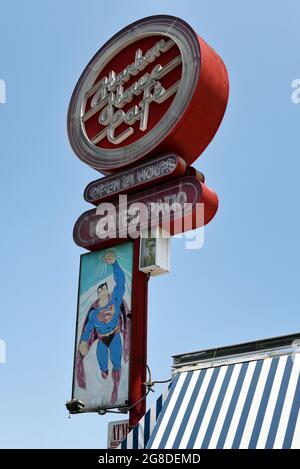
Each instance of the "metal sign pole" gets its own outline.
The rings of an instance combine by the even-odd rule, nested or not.
[[[140,237],[134,241],[133,269],[132,298],[132,309],[133,315],[132,320],[131,343],[130,381],[130,403],[132,406],[129,412],[129,425],[130,429],[135,426],[145,413],[146,409],[146,389],[145,385],[146,379],[147,351],[147,320],[148,298],[148,276],[139,270],[139,259]]]

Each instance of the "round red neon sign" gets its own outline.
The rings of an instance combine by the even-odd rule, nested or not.
[[[68,115],[68,132],[71,145],[77,156],[83,161],[104,174],[108,174],[130,165],[145,157],[168,151],[175,151],[190,164],[201,154],[215,134],[224,114],[228,97],[228,79],[225,66],[220,58],[183,20],[170,16],[161,15],[142,19],[123,29],[112,38],[99,50],[85,69],[76,86],[71,99]]]

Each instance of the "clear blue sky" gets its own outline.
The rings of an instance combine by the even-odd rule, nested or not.
[[[61,0],[28,1],[0,0],[0,78],[5,80],[7,88],[7,103],[0,106],[1,208],[0,338],[7,343],[7,364],[0,364],[0,447],[74,447],[106,447],[107,422],[115,416],[81,415],[69,419],[63,403],[70,398],[79,260],[82,251],[72,241],[72,230],[75,221],[81,213],[89,208],[82,198],[83,188],[98,175],[73,155],[67,140],[66,116],[69,99],[80,73],[97,49],[116,32],[131,22],[148,15],[164,13],[182,17],[221,55],[228,69],[230,80],[230,100],[223,123],[213,142],[197,162],[196,167],[205,173],[208,184],[219,193],[220,211],[206,230],[204,247],[198,251],[186,251],[182,240],[172,240],[172,273],[150,281],[148,354],[154,380],[170,377],[171,355],[211,347],[285,334],[299,331],[299,243],[300,235],[299,210],[299,182],[300,166],[299,143],[300,106],[291,102],[291,81],[300,77],[299,2],[252,1],[243,3],[239,0],[120,2]]]

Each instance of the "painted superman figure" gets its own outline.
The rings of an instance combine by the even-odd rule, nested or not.
[[[124,362],[128,361],[129,356],[128,343],[128,310],[123,296],[125,292],[125,277],[124,273],[116,259],[113,252],[107,252],[102,260],[112,267],[115,286],[111,295],[109,292],[107,283],[101,283],[97,288],[98,299],[91,306],[86,317],[78,349],[77,360],[77,380],[80,387],[86,388],[85,378],[83,364],[83,359],[88,353],[93,342],[98,339],[96,354],[102,378],[107,380],[108,376],[108,358],[112,363],[112,372],[113,388],[111,398],[111,403],[115,404],[118,398],[118,393],[121,377],[121,368],[122,350],[124,354]],[[121,337],[120,333],[123,333],[123,348]]]

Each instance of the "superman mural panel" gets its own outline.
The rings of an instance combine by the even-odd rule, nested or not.
[[[73,385],[73,398],[77,398],[84,402],[86,410],[93,409],[116,407],[125,404],[129,397],[129,375],[131,312],[132,272],[133,242],[126,242],[115,247],[82,255],[80,270],[76,337]]]

